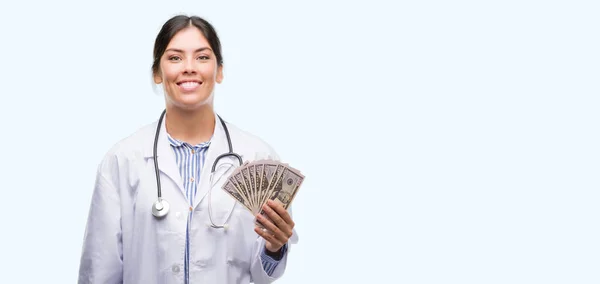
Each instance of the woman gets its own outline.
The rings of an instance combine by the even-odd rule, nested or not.
[[[290,209],[286,210],[279,204],[267,203],[263,208],[269,218],[252,214],[220,188],[233,169],[221,169],[224,164],[240,165],[236,158],[220,158],[212,182],[210,176],[212,166],[218,156],[229,151],[227,135],[230,139],[234,150],[246,161],[268,158],[278,159],[277,154],[262,140],[230,124],[223,122],[213,109],[213,88],[223,80],[223,61],[219,39],[211,24],[200,18],[179,15],[172,18],[165,23],[156,38],[152,71],[154,82],[164,86],[166,109],[163,117],[117,143],[106,155],[99,167],[86,228],[79,274],[79,283],[250,283],[270,283],[281,277],[285,269],[290,245],[298,242]],[[157,202],[159,181],[162,196],[168,203]],[[168,215],[156,217],[157,213],[167,209]],[[265,227],[260,230],[255,224],[255,219]],[[228,223],[225,227],[211,226],[224,224]]]

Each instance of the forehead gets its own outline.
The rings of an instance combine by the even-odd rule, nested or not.
[[[167,49],[173,48],[177,49],[186,50],[194,50],[205,47],[210,47],[208,41],[199,29],[193,26],[190,26],[176,33],[169,43]]]

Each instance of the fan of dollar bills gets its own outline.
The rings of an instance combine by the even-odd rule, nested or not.
[[[247,208],[251,212],[255,215],[259,213],[263,214],[262,206],[270,199],[282,204],[285,209],[289,207],[305,177],[297,170],[285,163],[279,161],[263,159],[245,163],[239,167],[228,177],[227,181],[223,184],[222,189]]]

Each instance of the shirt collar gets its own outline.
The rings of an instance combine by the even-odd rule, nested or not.
[[[166,133],[167,135],[168,140],[171,146],[177,148],[185,146],[195,149],[208,148],[214,136],[208,141],[200,143],[196,145],[192,146],[192,145],[188,143],[174,138],[168,133]]]

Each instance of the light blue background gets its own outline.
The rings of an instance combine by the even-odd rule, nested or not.
[[[600,6],[595,1],[235,1],[60,1],[3,1],[0,8],[2,107],[1,118],[2,209],[0,247],[2,283],[76,283],[82,239],[97,165],[106,151],[117,141],[158,118],[165,102],[153,89],[150,76],[153,40],[163,22],[178,12],[201,15],[216,25],[224,47],[225,81],[216,90],[216,110],[229,121],[267,140],[287,162],[302,170],[307,178],[293,205],[299,236],[282,283],[600,283],[599,175],[600,157],[599,144]]]

